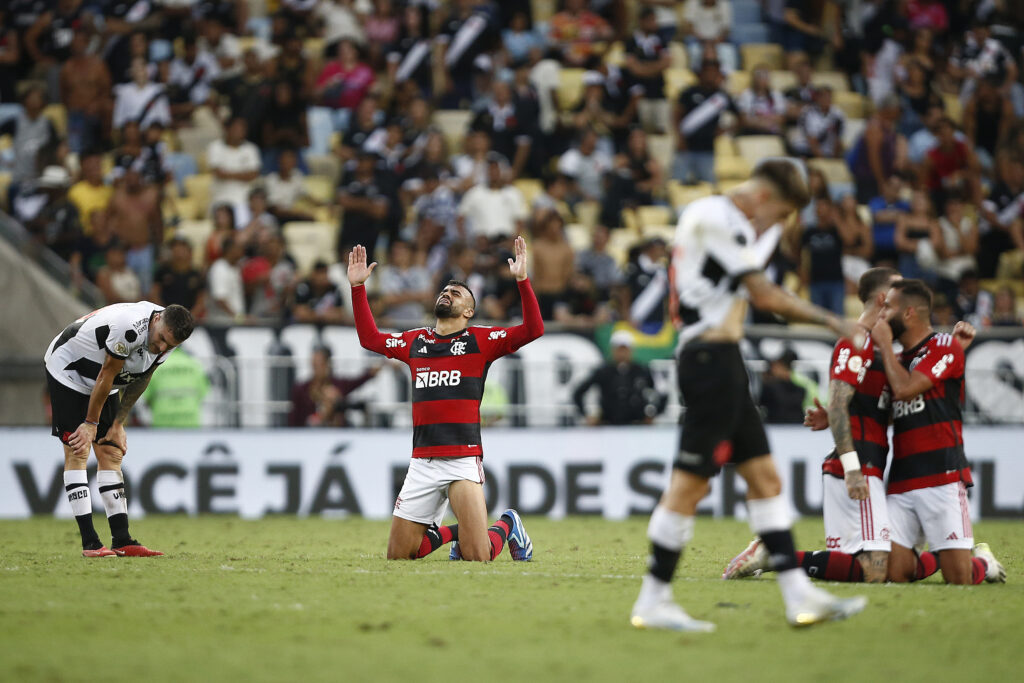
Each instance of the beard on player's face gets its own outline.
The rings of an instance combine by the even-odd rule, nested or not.
[[[890,319],[888,322],[892,331],[893,338],[898,339],[905,333],[906,327],[901,316],[897,315]]]

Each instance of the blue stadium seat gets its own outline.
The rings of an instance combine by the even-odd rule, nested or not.
[[[732,30],[730,36],[733,42],[740,45],[748,43],[765,43],[770,42],[768,27],[764,24],[757,23],[753,24],[744,23],[735,25]]]
[[[308,107],[307,112],[307,125],[310,145],[306,150],[307,154],[324,155],[330,153],[330,138],[335,129],[331,110],[323,107]]]
[[[733,24],[754,24],[761,23],[762,19],[762,13],[760,4],[754,0],[735,0],[732,5]]]

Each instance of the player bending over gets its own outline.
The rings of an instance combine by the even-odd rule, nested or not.
[[[678,450],[669,485],[652,515],[647,533],[653,547],[646,575],[630,619],[635,627],[698,631],[713,631],[714,624],[693,619],[673,601],[670,584],[683,549],[692,538],[697,504],[709,491],[709,479],[730,461],[745,480],[751,528],[764,540],[776,569],[789,623],[800,626],[845,617],[864,609],[865,598],[838,599],[813,586],[797,562],[788,503],[781,493],[781,483],[771,458],[764,428],[749,391],[749,381],[739,348],[748,301],[757,308],[791,319],[822,324],[862,345],[866,330],[773,286],[762,271],[779,242],[781,222],[808,203],[809,196],[802,169],[787,159],[764,160],[753,172],[751,179],[725,196],[709,197],[691,203],[679,219],[672,262],[673,293],[682,327],[678,360],[679,386],[686,405]]]
[[[70,504],[80,530],[84,557],[134,556],[143,557],[163,555],[138,543],[129,533],[126,498],[121,464],[128,448],[124,423],[137,399],[142,395],[158,365],[165,361],[169,353],[191,335],[194,325],[190,312],[182,306],[172,305],[165,308],[146,301],[136,303],[114,304],[93,312],[69,325],[48,346],[44,359],[52,411],[52,434],[62,441],[65,461],[64,482]],[[86,469],[91,447],[98,463],[97,482],[112,534],[110,550],[101,543],[92,523],[92,507]]]
[[[441,290],[435,305],[436,325],[393,334],[379,333],[369,307],[364,284],[377,263],[367,265],[365,248],[358,245],[350,252],[348,269],[357,331],[362,347],[408,364],[413,382],[413,454],[405,480],[395,504],[387,551],[387,559],[417,559],[454,540],[449,559],[492,561],[501,551],[507,539],[513,561],[532,560],[533,545],[516,510],[508,510],[488,529],[483,484],[480,406],[487,369],[494,360],[511,353],[543,335],[543,324],[537,300],[527,277],[526,243],[521,236],[515,240],[515,260],[508,259],[511,273],[517,281],[523,308],[523,324],[507,328],[468,326],[475,309],[475,297],[464,282],[451,281]],[[449,501],[458,524],[440,527]]]

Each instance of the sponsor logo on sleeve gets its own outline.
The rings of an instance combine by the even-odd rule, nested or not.
[[[488,336],[488,340],[495,340],[507,337],[507,331],[502,329],[496,330],[490,332]]]

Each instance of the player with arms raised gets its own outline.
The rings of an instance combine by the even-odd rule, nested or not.
[[[408,364],[413,382],[413,457],[394,510],[387,551],[387,559],[417,559],[454,540],[450,559],[486,561],[496,558],[507,540],[513,561],[532,560],[533,546],[516,511],[508,510],[488,529],[483,485],[480,406],[487,369],[494,360],[511,353],[543,335],[543,324],[537,300],[527,277],[526,242],[519,236],[515,241],[515,260],[508,259],[510,270],[517,281],[523,308],[523,324],[507,328],[468,326],[475,311],[475,298],[464,282],[451,281],[441,290],[435,305],[436,325],[393,334],[379,333],[369,307],[364,284],[377,263],[367,264],[365,247],[357,245],[350,254],[348,268],[357,331],[362,347]],[[449,502],[459,524],[439,527]]]
[[[124,425],[132,407],[145,390],[155,369],[165,361],[169,353],[191,335],[194,325],[191,314],[182,306],[172,305],[165,308],[144,301],[111,305],[93,312],[69,325],[48,346],[44,358],[52,412],[52,432],[63,444],[65,462],[64,481],[69,501],[80,530],[84,557],[134,556],[145,557],[163,555],[142,545],[130,536],[121,462],[127,451],[127,440]],[[97,481],[112,533],[111,549],[101,543],[92,523],[92,506],[86,470],[90,449],[95,453],[98,464]]]
[[[789,159],[770,159],[757,165],[750,180],[724,196],[708,197],[691,203],[679,219],[672,262],[673,302],[682,324],[678,362],[679,386],[686,405],[678,450],[668,487],[652,515],[648,529],[652,550],[646,575],[630,619],[635,627],[709,632],[715,625],[692,618],[672,600],[671,581],[684,547],[692,538],[697,504],[710,490],[709,480],[727,462],[735,463],[737,472],[745,479],[751,527],[763,540],[774,562],[790,623],[801,626],[855,614],[867,604],[865,598],[838,599],[812,585],[797,563],[788,502],[781,494],[781,482],[771,458],[765,430],[749,389],[749,381],[739,348],[748,301],[757,308],[791,319],[826,325],[840,335],[864,344],[865,329],[790,294],[772,284],[762,271],[781,238],[781,223],[808,203],[809,196],[803,170]]]

